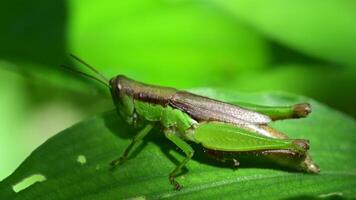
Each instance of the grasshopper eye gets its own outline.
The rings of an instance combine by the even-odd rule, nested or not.
[[[122,84],[118,80],[115,76],[115,78],[110,79],[109,83],[112,89],[119,92],[119,90],[120,92],[122,88]]]
[[[122,87],[121,83],[119,83],[117,84],[117,88],[119,91],[123,88]]]

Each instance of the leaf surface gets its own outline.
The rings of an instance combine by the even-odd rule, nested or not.
[[[244,199],[256,199],[260,197],[267,199],[292,199],[337,197],[348,198],[356,198],[356,162],[354,156],[356,154],[355,141],[356,124],[354,119],[310,99],[281,93],[247,94],[242,94],[234,92],[209,89],[199,89],[194,92],[227,101],[242,101],[270,105],[285,105],[305,101],[311,103],[313,107],[313,112],[308,118],[275,122],[271,125],[288,134],[293,138],[306,138],[310,140],[311,146],[310,152],[316,163],[320,165],[321,171],[320,175],[313,175],[282,170],[277,167],[242,163],[241,169],[233,170],[227,165],[214,160],[207,156],[197,145],[192,145],[196,152],[183,174],[177,180],[185,187],[180,191],[174,191],[168,180],[168,174],[183,157],[158,129],[154,130],[133,152],[125,163],[113,170],[109,167],[109,162],[119,156],[130,141],[135,131],[122,122],[114,111],[97,116],[82,122],[57,134],[39,147],[22,163],[16,171],[0,183],[0,199],[156,199],[160,198],[179,199],[229,199],[233,198]],[[33,176],[36,183],[29,186],[18,186],[23,179]]]
[[[356,43],[354,39],[356,32],[356,13],[355,11],[356,5],[354,1],[346,0],[316,0],[312,1],[302,0],[293,0],[289,1],[277,0],[264,1],[258,0],[211,0],[217,5],[221,6],[224,10],[228,10],[233,15],[245,21],[255,28],[279,43],[283,44],[310,56],[345,65],[345,64],[354,67],[356,63],[354,53],[356,49]]]

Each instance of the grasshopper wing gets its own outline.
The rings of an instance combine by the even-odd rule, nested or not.
[[[293,151],[297,153],[304,153],[307,151],[307,147],[303,146],[299,140],[270,138],[262,136],[230,124],[218,122],[201,123],[194,131],[193,136],[195,142],[199,143],[203,146],[208,149],[215,150],[233,152],[242,152],[264,150],[289,150]]]
[[[188,92],[181,91],[176,93],[170,98],[169,103],[172,107],[179,109],[185,112],[198,121],[202,122],[217,121],[236,124],[238,125],[251,124],[268,124],[271,120],[268,116],[234,105],[212,99],[205,97],[193,94]]]

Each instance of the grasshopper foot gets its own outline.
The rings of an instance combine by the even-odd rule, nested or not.
[[[177,191],[181,190],[183,186],[178,183],[175,179],[175,177],[171,176],[169,178],[170,183],[173,185],[175,191],[176,190]]]
[[[123,163],[126,159],[126,157],[121,157],[119,158],[114,160],[110,162],[110,165],[114,168],[119,165]]]
[[[240,162],[236,159],[234,158],[232,159],[234,170],[237,170],[240,165]]]

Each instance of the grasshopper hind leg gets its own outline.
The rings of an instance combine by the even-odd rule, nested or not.
[[[212,150],[204,148],[204,152],[208,154],[208,155],[214,159],[223,163],[225,163],[230,162],[227,164],[231,164],[233,169],[236,170],[240,165],[240,163],[237,157],[231,158],[225,157],[223,152],[214,150]]]
[[[111,164],[110,165],[114,167],[120,164],[121,164],[127,159],[128,155],[134,146],[136,144],[142,140],[152,129],[154,125],[152,124],[148,124],[140,131],[138,133],[132,140],[128,147],[124,150],[123,154],[118,158],[109,163]]]

